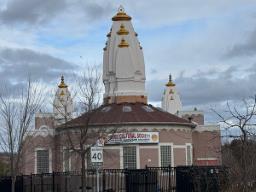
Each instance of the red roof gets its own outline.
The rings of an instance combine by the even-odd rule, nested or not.
[[[89,125],[97,125],[120,124],[164,124],[187,125],[192,126],[194,125],[187,120],[177,116],[164,111],[151,105],[140,103],[123,103],[117,104],[113,104],[103,105],[96,109],[90,114],[86,113],[68,122],[65,126],[69,127],[80,126],[84,124],[88,121],[89,116]]]

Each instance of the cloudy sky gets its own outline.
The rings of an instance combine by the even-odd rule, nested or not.
[[[116,12],[120,4],[124,6],[127,13],[133,17],[132,21],[144,51],[147,77],[147,88],[150,102],[154,104],[159,105],[163,89],[170,73],[172,74],[180,93],[183,104],[186,109],[197,107],[207,112],[212,107],[221,109],[227,100],[234,101],[243,99],[255,94],[256,86],[256,0],[223,0],[219,1],[213,0],[195,0],[191,1],[183,0],[139,0],[119,1],[109,0],[4,0],[0,0],[0,79],[1,85],[5,84],[14,87],[25,81],[28,75],[43,82],[48,85],[57,85],[60,74],[65,74],[67,81],[70,82],[72,78],[69,74],[81,70],[87,65],[93,64],[102,65],[103,48],[106,40],[106,36],[111,26],[111,18]]]

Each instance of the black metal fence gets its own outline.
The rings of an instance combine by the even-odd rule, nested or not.
[[[176,192],[174,191],[180,192],[205,191],[203,192],[212,191],[216,192],[220,190],[220,175],[223,169],[222,167],[207,167],[203,168],[197,167],[147,167],[144,169],[113,169],[91,170],[86,170],[85,179],[85,183],[86,191],[91,192],[96,192],[98,186],[100,192]],[[54,173],[40,174],[35,174],[18,176],[16,182],[16,192],[77,192],[81,191],[81,174],[76,172],[52,172]],[[0,191],[11,192],[11,177],[0,177]],[[203,184],[203,176],[205,179],[205,175],[208,175],[208,179],[211,184],[211,186]],[[211,170],[215,170],[212,174]],[[200,191],[197,187],[200,186]],[[195,178],[199,178],[196,181]]]
[[[218,166],[180,166],[176,168],[176,191],[185,192],[195,191],[196,192],[212,192],[225,191],[229,184],[228,178],[229,178],[228,174],[228,170],[226,167]]]

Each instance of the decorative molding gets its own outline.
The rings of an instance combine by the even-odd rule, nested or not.
[[[176,131],[188,133],[192,133],[192,129],[185,126],[181,126],[169,125],[165,126],[165,125],[143,125],[144,124],[132,125],[127,124],[125,125],[120,125],[120,126],[117,130],[117,132],[123,132],[138,131],[142,131],[146,129],[147,129],[148,132],[157,132],[155,131],[161,132],[165,132],[163,131],[169,132]],[[97,126],[92,126],[89,128],[89,132],[92,133],[92,132],[96,133],[102,130],[103,126],[99,125]],[[116,126],[109,125],[105,125],[104,127],[106,130],[110,130],[109,132],[116,129]],[[78,129],[78,127],[74,127],[76,128],[69,128],[66,130],[76,133]],[[61,134],[65,133],[66,129],[58,129],[56,134]]]
[[[158,149],[158,145],[149,145],[151,146],[140,145],[140,149]]]
[[[55,134],[55,130],[50,128],[46,125],[43,125],[38,128],[40,129],[37,129],[28,133],[29,136],[37,137],[38,136],[46,137],[49,136],[54,136]]]
[[[218,125],[197,125],[195,129],[194,128],[193,133],[194,131],[203,132],[208,131],[212,132],[215,131],[220,132],[220,126]]]
[[[119,45],[117,46],[120,48],[129,47],[129,45],[126,41],[125,39],[121,39],[121,41]]]
[[[193,110],[190,110],[192,111],[179,111],[178,115],[179,113],[179,116],[189,115],[193,115],[197,116],[200,115],[204,115],[204,112],[202,111],[195,110],[197,111]]]
[[[43,113],[39,112],[35,114],[35,118],[53,118],[54,116],[54,114],[52,113]]]
[[[104,145],[103,148],[103,149],[107,149],[108,150],[110,149],[113,150],[111,149],[116,150],[120,150],[120,146],[122,145],[109,146]]]
[[[117,32],[118,35],[128,35],[129,33],[128,29],[127,31],[124,25],[122,24],[121,23],[120,28]]]
[[[176,149],[186,149],[186,145],[173,145],[173,148]]]
[[[218,160],[218,158],[214,157],[210,157],[206,158],[195,158],[200,161],[201,160]]]

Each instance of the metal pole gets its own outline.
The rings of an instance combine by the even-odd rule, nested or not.
[[[103,168],[102,170],[102,180],[103,178],[102,186],[103,184],[102,190],[105,191],[105,185],[106,181],[105,180],[105,172]]]
[[[97,167],[96,170],[97,184],[97,192],[101,191],[99,189],[99,167]]]

